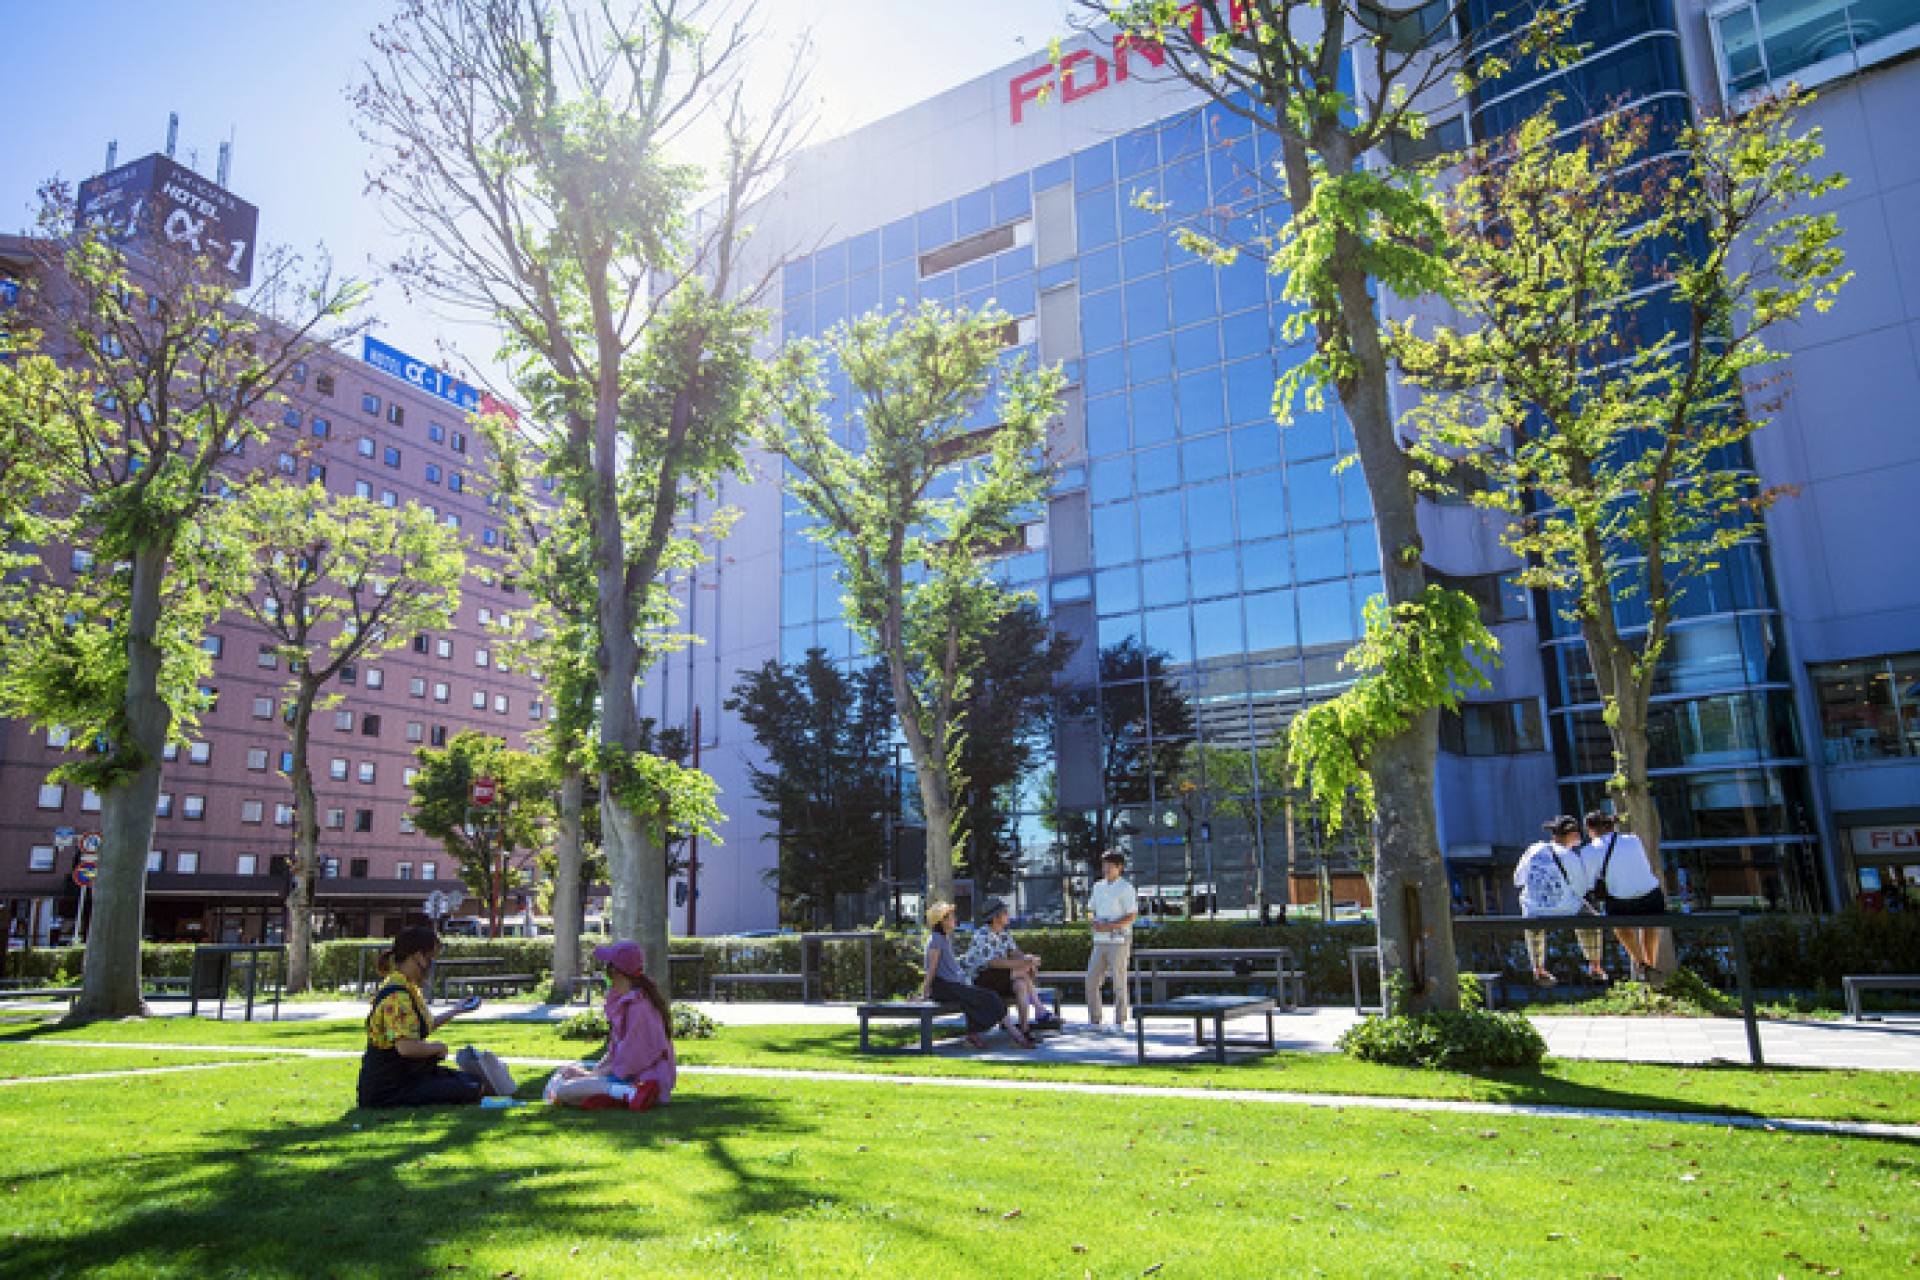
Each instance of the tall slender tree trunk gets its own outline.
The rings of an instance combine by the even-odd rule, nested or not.
[[[171,553],[171,543],[136,550],[131,569],[127,647],[128,670],[122,715],[125,740],[114,748],[142,761],[138,768],[102,792],[102,855],[99,875],[93,886],[93,909],[86,950],[82,991],[72,1010],[77,1020],[145,1015],[140,986],[146,862],[153,838],[164,748],[172,713],[159,692],[162,655],[156,640],[162,605],[162,584]]]
[[[318,849],[320,825],[310,759],[310,724],[317,688],[303,678],[297,690],[291,738],[292,757],[290,775],[295,797],[295,851],[293,877],[288,899],[288,991],[305,992],[311,983],[314,912],[319,863]]]
[[[941,744],[932,743],[919,721],[918,706],[907,676],[905,655],[897,627],[886,646],[886,658],[898,719],[914,765],[925,820],[927,901],[954,901],[953,802]]]
[[[568,768],[561,781],[552,912],[554,923],[553,998],[563,1002],[572,998],[575,982],[581,972],[581,944],[583,885],[583,847],[585,776],[579,768]]]

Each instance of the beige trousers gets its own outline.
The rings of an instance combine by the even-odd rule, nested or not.
[[[1091,948],[1091,956],[1086,974],[1085,991],[1089,1022],[1098,1023],[1103,1022],[1104,1010],[1101,995],[1102,980],[1110,976],[1115,990],[1116,1024],[1125,1025],[1129,1015],[1128,979],[1131,942],[1117,944],[1095,942]]]

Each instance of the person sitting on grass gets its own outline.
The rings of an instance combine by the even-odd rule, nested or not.
[[[972,975],[973,984],[991,991],[1013,1005],[1021,1031],[1026,1034],[1033,1025],[1048,1025],[1054,1020],[1039,998],[1037,983],[1040,962],[1037,956],[1023,952],[1008,929],[1010,910],[1003,901],[989,900],[983,913],[985,925],[974,932],[971,944],[962,964],[963,970]]]
[[[423,992],[441,943],[432,927],[416,926],[402,930],[391,947],[380,955],[378,966],[382,978],[366,1022],[367,1043],[358,1079],[358,1105],[371,1108],[474,1104],[489,1094],[511,1096],[516,1086],[503,1063],[491,1053],[477,1053],[470,1047],[460,1050],[458,1070],[443,1065],[448,1046],[428,1037],[456,1016],[479,1006],[476,998],[437,1015],[430,1013]]]
[[[617,1108],[643,1112],[668,1101],[677,1080],[677,1062],[671,1038],[671,1008],[665,995],[645,972],[645,953],[637,943],[624,940],[595,948],[592,960],[609,968],[609,989],[604,1010],[609,1024],[609,1047],[597,1065],[572,1064],[560,1068],[549,1081],[545,1094],[547,1102],[590,1110]]]
[[[952,903],[936,900],[928,909],[926,918],[931,929],[925,955],[925,975],[922,1000],[957,1003],[963,1007],[967,1024],[966,1043],[977,1050],[987,1048],[982,1034],[1000,1024],[1017,1047],[1030,1050],[1035,1044],[1015,1023],[1002,998],[993,992],[967,982],[955,956],[951,936],[955,921],[955,909]]]

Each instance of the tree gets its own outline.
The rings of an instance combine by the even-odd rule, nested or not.
[[[1053,725],[1054,681],[1071,657],[1077,642],[1053,632],[1034,600],[1021,600],[1003,616],[982,647],[982,657],[958,711],[963,733],[959,774],[964,780],[958,799],[962,827],[971,834],[965,853],[966,870],[978,887],[1000,881],[1014,872],[1012,819],[1019,800],[1017,789],[1036,764]]]
[[[276,656],[288,665],[290,699],[285,720],[290,740],[296,828],[293,880],[288,899],[288,989],[304,991],[309,983],[315,887],[319,869],[320,824],[309,751],[312,716],[324,703],[326,690],[349,664],[370,660],[403,644],[416,632],[447,626],[457,608],[466,562],[459,535],[437,523],[429,512],[413,503],[393,510],[364,498],[329,495],[322,485],[269,484],[250,488],[238,505],[239,532],[252,557],[254,588],[237,597],[239,609],[271,638]]]
[[[1000,312],[958,313],[930,304],[898,317],[872,314],[835,328],[823,344],[795,341],[784,351],[774,382],[780,422],[768,429],[764,444],[788,464],[788,490],[817,520],[811,533],[838,556],[849,621],[887,665],[898,719],[914,764],[927,825],[927,893],[951,902],[956,852],[965,842],[959,798],[964,702],[983,655],[981,647],[1020,598],[992,581],[989,561],[1020,543],[1022,522],[1036,518],[1050,474],[1042,453],[1046,422],[1057,413],[1063,378],[1057,369],[1031,370],[1023,360],[1002,362],[1008,318]],[[843,415],[864,427],[857,449],[837,440],[822,368],[822,350],[834,357],[854,396]],[[1000,391],[997,422],[983,411],[994,387]]]
[[[1332,388],[1349,421],[1374,510],[1387,608],[1376,614],[1373,652],[1405,656],[1461,640],[1457,611],[1436,615],[1445,603],[1427,589],[1411,468],[1394,429],[1379,297],[1382,288],[1407,299],[1445,289],[1438,212],[1417,173],[1367,158],[1399,137],[1425,135],[1424,102],[1451,79],[1464,91],[1507,70],[1507,61],[1453,34],[1464,25],[1465,3],[1430,5],[1401,16],[1370,0],[1080,0],[1085,8],[1115,22],[1131,53],[1185,82],[1273,139],[1278,151],[1275,207],[1289,215],[1282,226],[1245,228],[1242,238],[1270,252],[1269,269],[1284,276],[1286,297],[1300,308],[1288,321],[1289,339],[1314,338],[1313,354],[1276,389],[1275,410],[1284,423],[1298,394],[1314,404]],[[1385,698],[1360,686],[1392,680],[1384,669],[1362,667],[1331,750],[1358,755],[1377,827],[1376,906],[1384,969],[1407,981],[1412,1010],[1458,1008],[1458,981],[1450,918],[1451,892],[1439,846],[1434,797],[1438,703],[1401,703],[1399,696],[1428,690],[1404,680]],[[1543,11],[1513,39],[1518,54],[1546,53],[1569,16]],[[1223,226],[1187,228],[1185,243],[1222,262],[1236,255]],[[1333,813],[1347,801],[1311,776],[1315,795]],[[1327,724],[1327,717],[1302,716],[1294,723],[1305,733]],[[1350,60],[1361,71],[1349,85],[1344,70]],[[1316,753],[1295,749],[1296,762]]]
[[[579,513],[593,579],[593,668],[601,705],[594,759],[612,882],[611,927],[641,942],[658,974],[666,975],[668,900],[655,803],[670,793],[693,799],[687,780],[667,778],[642,749],[633,689],[651,656],[640,638],[657,586],[687,534],[676,525],[693,495],[736,467],[756,374],[751,348],[763,322],[747,305],[721,300],[754,291],[736,277],[743,211],[792,146],[799,71],[791,70],[764,126],[749,117],[743,91],[751,12],[704,0],[648,0],[629,15],[608,4],[521,0],[407,0],[399,16],[374,35],[375,56],[355,97],[364,131],[386,158],[371,183],[417,246],[397,267],[405,279],[435,298],[503,325],[517,389],[537,421],[554,424],[551,451],[559,501]],[[666,155],[699,122],[717,126],[715,189],[695,218],[691,205],[706,175]]]
[[[1823,152],[1817,132],[1795,134],[1792,119],[1805,97],[1766,101],[1740,116],[1705,115],[1673,141],[1650,146],[1653,118],[1637,109],[1605,116],[1566,146],[1549,108],[1474,159],[1446,200],[1458,322],[1394,330],[1394,352],[1413,383],[1430,393],[1410,415],[1436,471],[1467,467],[1488,480],[1474,501],[1512,516],[1504,541],[1523,560],[1526,585],[1557,593],[1581,633],[1602,698],[1616,768],[1609,789],[1656,857],[1661,825],[1648,785],[1648,713],[1670,632],[1688,590],[1758,533],[1761,514],[1779,494],[1758,485],[1745,446],[1777,403],[1767,332],[1827,306],[1845,281],[1836,217],[1803,210],[1845,181],[1811,174]],[[1742,404],[1742,382],[1764,372],[1760,393]]]
[[[727,705],[751,729],[770,766],[749,765],[751,785],[778,833],[778,887],[786,915],[810,923],[831,910],[838,895],[864,892],[883,871],[888,851],[887,817],[892,804],[892,727],[894,711],[887,668],[879,662],[845,672],[816,647],[798,664],[784,665],[771,660],[740,678]]]
[[[517,879],[513,856],[518,850],[530,853],[543,847],[552,812],[550,779],[539,757],[507,748],[503,739],[468,730],[455,735],[445,748],[422,748],[415,753],[420,765],[413,782],[413,816],[419,831],[440,843],[459,865],[461,879],[474,896],[493,907],[492,920],[496,934],[506,893]],[[495,798],[491,805],[474,804],[471,785],[481,777],[493,780]]]
[[[7,383],[7,422],[28,421],[41,438],[44,491],[38,561],[9,580],[2,605],[12,634],[0,685],[0,711],[37,724],[64,724],[95,749],[55,771],[57,777],[100,793],[104,842],[77,1018],[118,1017],[141,1013],[140,956],[147,854],[152,842],[164,746],[185,736],[214,697],[201,642],[208,627],[244,583],[244,546],[231,518],[230,484],[245,475],[244,451],[323,345],[341,340],[360,291],[285,254],[264,255],[260,279],[243,298],[220,263],[168,243],[153,227],[132,226],[132,245],[101,229],[76,227],[71,200],[51,189],[35,249],[41,259],[7,328],[9,353],[28,362]],[[67,548],[89,551],[92,567],[69,578]]]

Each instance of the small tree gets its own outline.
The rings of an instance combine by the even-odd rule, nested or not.
[[[994,310],[959,314],[930,304],[899,318],[872,314],[836,328],[824,343],[854,392],[845,414],[862,427],[858,449],[841,444],[828,414],[820,345],[790,343],[775,376],[780,425],[767,433],[765,445],[789,464],[788,489],[817,519],[813,534],[839,557],[849,620],[888,667],[899,722],[914,763],[927,825],[927,893],[952,900],[956,847],[965,843],[958,800],[963,705],[986,638],[1020,598],[992,581],[989,561],[1020,543],[1022,521],[1036,517],[1050,473],[1041,453],[1047,421],[1056,414],[1063,380],[1057,369],[1033,371],[1022,361],[1002,365],[1008,317]],[[996,383],[1000,391],[998,422],[980,412]]]
[[[771,660],[740,678],[727,705],[751,729],[770,766],[749,765],[750,786],[765,806],[761,814],[775,823],[779,848],[778,889],[787,914],[811,924],[822,910],[830,911],[838,895],[864,892],[882,871],[887,853],[886,815],[892,802],[891,753],[893,705],[886,666],[876,662],[847,673],[815,647],[802,662],[788,666]]]
[[[420,766],[414,780],[412,813],[420,832],[440,842],[459,867],[462,881],[479,900],[489,905],[493,928],[497,937],[500,907],[515,877],[515,852],[531,853],[543,847],[552,813],[551,784],[541,760],[531,754],[508,749],[503,739],[465,730],[454,736],[444,749],[422,748],[416,754]],[[472,784],[481,777],[494,781],[494,799],[490,806],[473,803]]]
[[[1795,134],[1792,114],[1807,99],[1790,96],[1733,116],[1706,115],[1650,160],[1652,118],[1635,109],[1606,116],[1565,146],[1550,111],[1542,111],[1468,167],[1447,202],[1459,323],[1395,329],[1394,352],[1412,381],[1430,394],[1411,415],[1435,469],[1471,468],[1488,480],[1474,501],[1512,516],[1505,542],[1524,561],[1527,585],[1558,593],[1569,621],[1578,623],[1601,694],[1615,762],[1613,797],[1657,857],[1661,824],[1649,790],[1648,712],[1661,661],[1685,593],[1758,533],[1760,513],[1778,496],[1755,479],[1745,444],[1778,402],[1767,332],[1829,305],[1844,281],[1836,217],[1803,209],[1845,181],[1811,174],[1823,151],[1817,131]],[[1758,375],[1760,391],[1742,404],[1742,383]]]
[[[312,716],[329,702],[326,692],[349,664],[370,660],[403,644],[416,632],[447,626],[457,608],[465,563],[460,537],[414,503],[394,510],[366,499],[333,495],[316,485],[256,485],[244,495],[237,512],[242,535],[253,556],[255,587],[238,598],[240,610],[270,637],[277,657],[288,665],[290,698],[284,719],[290,740],[296,828],[293,880],[288,899],[289,990],[306,990],[310,973],[314,897],[319,866],[320,825],[309,751]]]
[[[8,661],[0,676],[0,711],[42,725],[63,723],[96,749],[56,770],[56,777],[100,792],[104,841],[77,1018],[118,1017],[141,1013],[140,958],[147,854],[152,844],[164,746],[188,733],[215,695],[204,683],[209,661],[200,646],[206,630],[244,583],[244,540],[231,519],[230,483],[245,474],[244,451],[323,345],[343,338],[359,289],[304,272],[291,255],[267,254],[257,284],[242,298],[219,262],[169,245],[158,228],[134,226],[138,251],[104,231],[75,226],[72,202],[53,189],[43,212],[39,261],[6,325],[8,355],[23,361],[2,387],[10,399],[0,413],[16,436],[23,422],[40,435],[39,480],[45,485],[38,564],[14,575],[2,594],[10,636]],[[93,567],[68,577],[67,547],[85,548]]]

